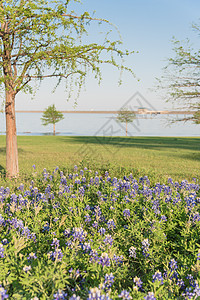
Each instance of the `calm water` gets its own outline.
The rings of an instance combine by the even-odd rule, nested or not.
[[[68,114],[64,114],[65,119],[56,124],[56,129],[57,135],[80,136],[121,136],[125,136],[125,124],[123,124],[116,122],[116,115],[106,114]],[[200,125],[196,125],[191,122],[177,122],[174,124],[169,126],[167,120],[175,116],[163,115],[159,115],[146,118],[140,115],[134,122],[128,125],[128,132],[130,136],[200,136]],[[16,115],[18,135],[52,135],[53,125],[43,126],[40,119],[43,113],[17,113]],[[5,134],[5,116],[1,112],[0,117],[0,134]]]

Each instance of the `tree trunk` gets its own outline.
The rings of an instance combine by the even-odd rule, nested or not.
[[[126,122],[126,137],[127,135],[127,120]]]
[[[17,138],[16,128],[15,109],[15,95],[9,90],[7,90],[6,93],[5,113],[6,115],[6,172],[6,176],[10,178],[15,177],[17,177],[19,173],[18,160]]]
[[[53,124],[53,134],[55,137],[55,124]]]

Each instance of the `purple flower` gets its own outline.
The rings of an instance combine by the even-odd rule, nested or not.
[[[111,235],[106,235],[104,240],[103,241],[107,246],[109,243],[110,247],[113,243],[113,239]]]
[[[85,218],[85,222],[88,223],[91,221],[91,218],[89,214],[87,214],[83,217]]]
[[[141,291],[142,287],[143,282],[142,281],[139,277],[135,277],[133,280],[137,287],[138,287]]]
[[[74,293],[69,299],[70,300],[81,300],[81,298],[80,297],[75,295]]]
[[[0,285],[0,299],[3,300],[8,298],[7,290],[2,287],[2,285]]]
[[[57,300],[62,300],[67,299],[66,296],[67,298],[67,293],[63,292],[65,291],[59,290],[58,291],[58,292],[53,295],[55,297],[52,299]]]
[[[31,252],[28,256],[27,258],[28,260],[37,259],[37,257],[35,253]]]
[[[5,251],[3,246],[4,245],[0,243],[0,257],[3,258],[4,258],[4,251]]]
[[[120,298],[129,300],[132,299],[132,298],[127,290],[125,290],[121,291],[121,293],[117,296]]]
[[[114,219],[110,219],[107,223],[108,229],[112,230],[116,228],[116,226],[113,220]]]
[[[102,227],[101,227],[98,232],[101,234],[99,235],[104,235],[106,231],[106,229]]]
[[[136,248],[132,246],[129,248],[129,257],[137,258],[136,257]]]
[[[146,239],[142,241],[142,248],[143,252],[142,250],[143,255],[147,258],[149,255],[148,250],[149,252],[149,244],[150,246],[149,241],[150,240]]]
[[[106,266],[110,266],[110,264],[111,262],[109,257],[107,253],[104,252],[104,254],[103,252],[99,259],[99,265],[100,263],[103,267]]]
[[[162,273],[160,271],[156,271],[156,272],[152,277],[152,282],[159,281],[160,281],[160,284],[163,284],[163,280]]]
[[[125,209],[123,212],[124,218],[127,219],[130,217],[130,210],[129,209]]]
[[[146,300],[156,300],[156,299],[153,292],[148,292],[148,295],[143,298]]]
[[[28,267],[27,265],[23,267],[23,271],[27,273],[29,273],[27,272],[31,270],[31,266],[29,265]]]
[[[79,240],[80,242],[84,241],[87,235],[87,232],[82,229],[84,228],[80,227],[80,228],[75,227],[74,229],[73,227],[73,232],[72,234],[74,242],[75,240]]]
[[[111,272],[110,274],[106,274],[105,277],[104,281],[105,289],[107,289],[111,288],[111,287],[114,282],[114,276]]]

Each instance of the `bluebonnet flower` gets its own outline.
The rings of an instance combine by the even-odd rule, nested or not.
[[[139,277],[135,277],[133,280],[137,287],[138,287],[141,291],[142,287],[143,282],[142,281]]]
[[[197,281],[195,283],[195,290],[194,288],[193,292],[196,297],[199,297],[200,295],[200,288]]]
[[[105,277],[104,281],[105,289],[110,289],[114,282],[114,278],[115,278],[113,274],[111,272],[110,274],[106,274]]]
[[[30,252],[27,258],[28,260],[37,259],[37,257],[35,253],[31,252],[31,254]]]
[[[0,226],[3,226],[5,222],[5,221],[1,214],[0,215]]]
[[[195,287],[196,284],[194,278],[191,274],[188,274],[186,277],[187,280],[188,278],[190,286]]]
[[[53,238],[53,242],[52,240],[51,246],[58,247],[59,247],[59,240],[57,238]]]
[[[154,275],[152,277],[152,282],[159,281],[160,281],[160,284],[163,284],[163,280],[162,273],[160,271],[156,271]]]
[[[175,259],[172,259],[169,264],[170,269],[172,270],[176,270],[178,268],[177,261],[176,263]]]
[[[82,243],[82,248],[85,252],[89,252],[91,249],[90,243],[84,243],[83,245]]]
[[[142,250],[143,255],[147,258],[149,255],[148,250],[149,252],[149,245],[150,247],[149,241],[150,240],[146,239],[142,241],[142,248],[143,252]]]
[[[70,300],[81,300],[81,298],[80,297],[75,295],[74,293],[69,299]]]
[[[182,279],[178,279],[176,284],[182,289],[185,287],[185,284],[183,280]]]
[[[56,248],[54,252],[52,251],[51,251],[47,254],[48,258],[53,260],[53,261],[57,260],[55,261],[61,261],[63,257],[63,254],[61,250],[62,249]]]
[[[153,292],[148,292],[147,296],[144,297],[145,300],[156,300],[156,299]]]
[[[52,299],[57,300],[62,300],[67,299],[66,296],[67,298],[67,293],[63,292],[65,291],[59,290],[58,291],[58,292],[53,295],[55,297]]]
[[[161,215],[160,220],[163,221],[167,221],[167,217],[165,215]]]
[[[88,223],[91,221],[91,218],[89,214],[87,214],[83,217],[85,218],[85,222]]]
[[[4,250],[3,244],[0,243],[0,258],[4,258],[4,254],[5,248]]]
[[[90,256],[90,262],[97,262],[99,259],[98,252],[96,250],[92,249],[89,254]]]
[[[132,246],[129,248],[129,256],[135,258],[136,258],[136,248]]]
[[[52,220],[55,222],[59,221],[59,218],[57,217]]]
[[[97,231],[101,234],[99,235],[104,235],[106,231],[106,229],[102,227]]]
[[[169,264],[170,270],[170,278],[169,276],[170,279],[177,278],[178,278],[178,274],[176,270],[178,268],[177,261],[176,263],[175,259],[172,259]]]
[[[83,228],[81,227],[79,228],[73,228],[73,232],[72,235],[74,240],[79,240],[80,242],[84,241],[87,235],[87,232],[83,230]]]
[[[8,244],[8,240],[6,238],[1,241],[3,245],[4,245]]]
[[[94,222],[92,225],[94,228],[98,228],[98,223],[99,222],[95,221]]]
[[[36,165],[34,163],[32,166],[34,170],[36,169]]]
[[[68,237],[70,236],[71,232],[69,228],[68,228],[66,229],[65,229],[63,233],[65,237],[69,238]]]
[[[31,266],[29,265],[28,267],[27,265],[23,267],[23,271],[27,273],[27,272],[31,270]]]
[[[125,300],[125,299],[129,300],[133,299],[132,298],[130,294],[127,290],[125,290],[121,291],[121,293],[117,296],[120,298],[124,299]]]
[[[116,228],[116,226],[113,220],[114,219],[110,219],[110,221],[109,219],[107,223],[108,229],[112,230]]]
[[[106,266],[110,266],[111,262],[111,261],[107,253],[104,252],[104,254],[103,252],[99,258],[99,265],[100,263],[103,267]]]
[[[101,294],[101,290],[99,288],[95,287],[96,288],[90,288],[90,289],[87,300],[110,300],[109,296],[107,295],[103,295]]]
[[[124,218],[127,219],[130,217],[130,210],[129,209],[125,209],[123,212]]]
[[[111,235],[106,235],[103,241],[104,241],[104,242],[107,246],[109,243],[110,247],[113,243],[113,239]]]
[[[43,233],[45,231],[49,231],[50,230],[49,223],[47,221],[43,227]]]
[[[8,299],[9,295],[8,297],[7,290],[2,287],[2,285],[0,285],[0,298],[1,300]]]
[[[187,299],[192,299],[194,296],[195,295],[194,292],[193,292],[191,287],[187,287],[184,292],[183,294],[182,292],[182,296],[186,299],[189,300]]]
[[[113,256],[113,260],[116,264],[117,265],[123,264],[122,263],[124,258],[121,254],[121,256],[119,256],[115,254]]]

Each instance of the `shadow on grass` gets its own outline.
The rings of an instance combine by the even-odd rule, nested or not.
[[[66,137],[62,136],[62,141],[69,143],[80,144],[80,147],[76,148],[79,150],[76,152],[80,152],[81,148],[85,147],[85,148],[89,147],[93,145],[100,145],[104,147],[105,151],[109,151],[109,147],[113,147],[117,149],[109,152],[114,154],[117,151],[121,149],[119,148],[136,149],[151,150],[168,152],[168,154],[171,158],[173,156],[182,158],[196,161],[200,161],[200,138],[186,137],[125,137],[99,137],[95,136],[91,137],[82,136]],[[186,150],[185,154],[184,151],[179,153],[178,150]],[[190,151],[191,153],[186,152]]]
[[[0,147],[0,154],[6,154],[6,147]],[[18,148],[18,153],[24,153],[25,152],[22,148]]]
[[[96,136],[92,137],[82,136],[66,137],[62,136],[62,140],[66,142],[70,142],[82,144],[100,145],[111,146],[117,146],[122,147],[120,146],[131,148],[136,148],[151,149],[156,150],[156,149],[160,150],[162,148],[167,150],[172,148],[190,150],[200,150],[200,138],[194,138],[188,137],[190,138],[172,137],[100,137]]]
[[[6,169],[2,166],[0,164],[0,174],[2,174],[5,178],[6,174]]]

